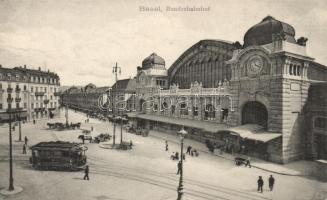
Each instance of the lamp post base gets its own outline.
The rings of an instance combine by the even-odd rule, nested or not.
[[[14,186],[14,190],[10,190],[7,188],[3,188],[5,189],[0,190],[0,194],[8,196],[6,195],[13,195],[19,193],[23,191],[23,188],[19,186]]]

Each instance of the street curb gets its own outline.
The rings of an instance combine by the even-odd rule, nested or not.
[[[309,177],[309,175],[297,174],[293,174],[285,173],[274,171],[260,167],[251,164],[251,167],[259,169],[265,171],[281,175],[292,176],[305,177]],[[211,155],[225,159],[225,160],[234,161],[233,159],[226,158],[226,157],[214,154],[208,151],[201,150],[197,149],[199,151],[203,153],[211,154]],[[149,134],[149,136],[155,137],[157,138],[166,140],[176,144],[180,144],[179,143],[173,140],[165,138],[158,136],[157,135]]]

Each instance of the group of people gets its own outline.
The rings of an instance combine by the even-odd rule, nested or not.
[[[198,157],[196,156],[199,156],[199,154],[197,150],[191,146],[188,146],[187,149],[186,153],[192,156],[192,157],[194,156]]]
[[[257,191],[261,192],[262,194],[263,192],[263,190],[264,182],[261,175],[260,177],[259,175],[258,181],[257,179],[257,184],[258,186]],[[270,177],[268,179],[269,187],[270,191],[272,191],[275,183],[275,180],[273,176],[271,174]]]
[[[192,156],[192,157],[195,156],[197,156],[195,157],[199,156],[199,154],[197,150],[191,146],[188,146],[187,149],[186,154],[188,154]],[[169,157],[173,160],[179,160],[179,153],[177,152],[173,152],[171,156]],[[166,139],[165,144],[165,151],[168,151],[169,149],[168,141]],[[182,155],[183,160],[185,160],[185,154]]]

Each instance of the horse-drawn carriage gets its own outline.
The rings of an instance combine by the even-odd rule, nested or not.
[[[42,169],[47,170],[51,169],[58,170],[76,170],[80,169],[86,164],[87,160],[85,153],[87,151],[87,147],[77,143],[73,143],[60,141],[54,142],[41,142],[31,147],[32,152],[32,156],[30,158],[30,162],[33,168],[38,169]]]
[[[54,123],[47,123],[48,128],[51,129],[63,130],[66,129],[80,129],[81,124],[80,122],[76,123],[65,124],[63,123],[58,122]]]
[[[138,135],[142,135],[143,137],[147,137],[149,134],[149,130],[148,129],[144,129],[138,128],[135,130],[135,134]]]

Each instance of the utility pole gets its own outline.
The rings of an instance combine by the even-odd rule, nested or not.
[[[118,73],[121,74],[121,69],[122,68],[118,67],[117,61],[115,65],[113,68],[112,73],[115,74],[115,88],[113,94],[113,117],[114,121],[113,138],[113,146],[115,146],[115,142],[116,136],[115,134],[116,130],[116,114],[118,114],[116,106],[116,98],[118,79]]]
[[[13,181],[14,183],[13,175],[13,171],[12,154],[12,124],[11,119],[12,121],[11,111],[12,113],[11,107],[9,110],[8,108],[9,114],[9,146],[10,144],[9,151],[9,165],[10,169],[9,184],[9,191],[13,191],[14,190],[14,186]]]
[[[66,103],[65,110],[65,115],[66,121],[66,125],[68,125],[68,107]]]

